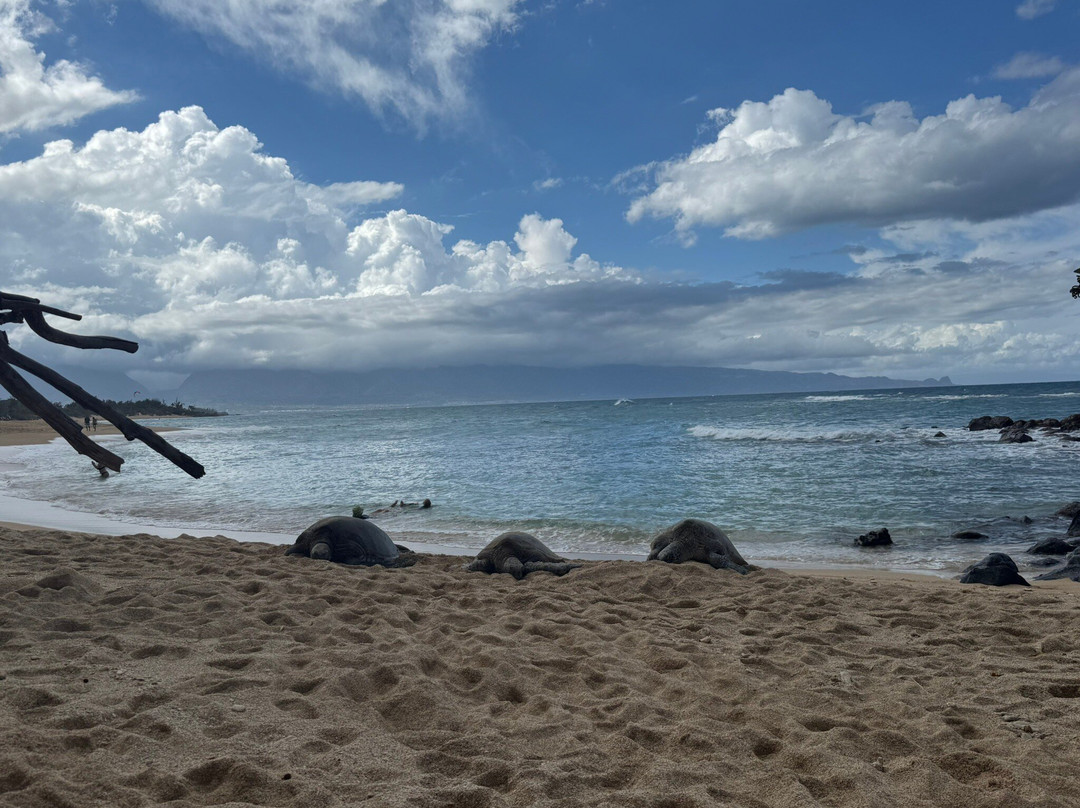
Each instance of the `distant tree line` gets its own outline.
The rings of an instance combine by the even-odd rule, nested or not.
[[[199,417],[221,416],[227,414],[210,409],[185,405],[178,401],[168,404],[158,399],[147,398],[136,401],[132,400],[126,401],[103,400],[109,405],[127,417],[144,416],[176,416]],[[0,420],[32,420],[38,417],[15,398],[0,400]],[[74,403],[64,405],[56,404],[66,414],[80,419],[88,415],[93,416],[97,414]]]

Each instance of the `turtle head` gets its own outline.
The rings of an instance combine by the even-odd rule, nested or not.
[[[465,565],[465,570],[473,572],[493,573],[493,566],[490,560],[485,558],[477,558]]]
[[[332,555],[330,544],[325,541],[319,541],[311,545],[309,552],[309,557],[313,559],[330,560]]]

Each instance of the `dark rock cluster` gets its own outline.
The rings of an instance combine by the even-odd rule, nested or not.
[[[999,443],[1024,443],[1036,440],[1029,434],[1031,430],[1038,429],[1046,435],[1054,435],[1069,441],[1080,441],[1080,436],[1075,436],[1069,433],[1080,430],[1080,412],[1059,420],[1055,418],[1033,419],[1022,419],[1014,420],[1008,416],[983,416],[972,419],[967,426],[969,431],[977,431],[997,429],[1000,435]]]
[[[866,547],[887,546],[893,544],[888,528],[882,528],[878,530],[872,530],[865,534],[859,536],[855,539],[854,543],[859,546]]]

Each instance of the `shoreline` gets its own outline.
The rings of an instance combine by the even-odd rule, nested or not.
[[[186,537],[223,537],[243,542],[288,546],[296,539],[293,533],[213,527],[165,526],[123,521],[88,512],[70,510],[50,502],[17,498],[0,492],[0,525],[22,531],[39,529],[107,536],[147,535],[167,539]],[[751,562],[763,568],[819,577],[954,580],[962,569],[934,569],[903,566],[871,566],[858,563],[838,563],[750,558]],[[21,447],[39,445],[62,440],[44,421],[0,421],[0,471],[5,464],[5,456]],[[460,546],[452,533],[398,530],[391,533],[395,541],[407,545],[420,554],[472,557],[479,548]],[[646,561],[646,553],[564,551],[565,557],[583,561]],[[106,422],[95,432],[108,440],[120,438],[120,431]],[[155,432],[179,431],[183,427],[154,427]],[[14,424],[19,427],[4,434],[4,429]],[[1057,583],[1030,581],[1034,585]],[[1023,574],[1030,580],[1034,575],[1029,571]]]
[[[292,534],[241,530],[159,526],[124,522],[95,514],[72,511],[50,503],[22,499],[0,494],[0,527],[21,532],[40,531],[115,538],[138,535],[168,540],[185,539],[226,539],[253,545],[270,545],[282,547],[292,544],[296,537]],[[751,561],[764,570],[773,570],[800,576],[869,581],[937,581],[955,584],[958,571],[817,564],[810,562]],[[462,558],[474,557],[475,549],[455,546],[450,535],[412,531],[395,531],[391,538],[421,554]],[[570,560],[590,562],[610,561],[647,562],[646,554],[569,552],[564,555]],[[1071,581],[1029,581],[1035,589],[1068,589]]]

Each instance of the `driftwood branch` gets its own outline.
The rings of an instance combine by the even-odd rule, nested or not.
[[[71,334],[52,327],[44,319],[45,312],[77,321],[83,319],[80,315],[44,305],[34,298],[6,293],[0,293],[0,309],[8,312],[0,316],[0,324],[23,322],[42,338],[58,344],[87,349],[111,349],[134,353],[138,350],[138,343],[118,338],[102,336],[87,336]]]
[[[200,478],[206,474],[203,466],[187,455],[174,447],[154,432],[129,418],[58,373],[11,348],[5,334],[0,333],[0,360],[35,375],[69,397],[78,404],[96,413],[115,425],[129,442],[137,439],[172,462],[193,477]]]
[[[11,395],[44,420],[78,452],[114,471],[119,471],[124,460],[87,437],[75,422],[39,393],[9,365],[4,361],[0,361],[0,383]]]
[[[51,385],[80,405],[112,422],[129,441],[138,439],[196,479],[205,475],[204,467],[152,431],[135,422],[58,373],[11,348],[6,333],[0,331],[0,385],[25,406],[44,420],[78,452],[91,458],[97,466],[119,471],[124,460],[88,438],[77,424],[32,387],[12,366],[19,367]],[[0,292],[0,325],[11,323],[24,323],[40,336],[50,342],[85,349],[112,349],[135,353],[139,345],[131,341],[112,337],[75,335],[53,328],[44,319],[45,313],[80,321],[80,315],[43,305],[36,298]]]
[[[104,336],[84,336],[71,334],[54,328],[46,322],[41,310],[27,310],[24,315],[24,321],[33,331],[43,338],[54,343],[85,349],[111,349],[134,353],[138,350],[138,343],[117,338]]]

